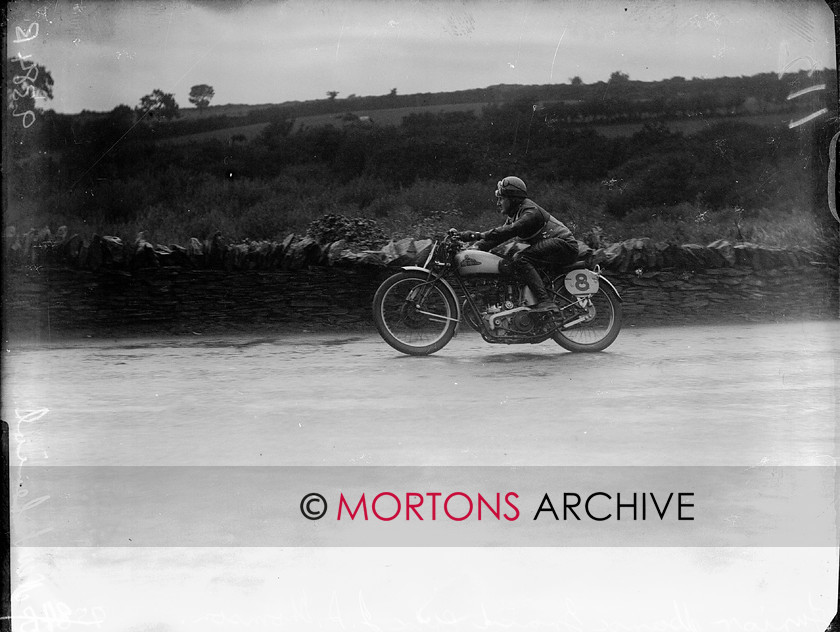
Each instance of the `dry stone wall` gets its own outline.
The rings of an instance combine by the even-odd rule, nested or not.
[[[191,239],[186,245],[152,245],[141,235],[131,244],[110,236],[79,237],[60,230],[54,235],[36,230],[20,236],[8,231],[4,247],[4,330],[5,337],[165,335],[169,334],[337,330],[371,328],[370,304],[377,285],[400,266],[424,260],[431,241],[407,239],[392,241],[379,250],[358,250],[344,240],[323,245],[311,237],[290,235],[284,240],[227,244],[219,234],[207,240]],[[627,326],[829,318],[838,318],[838,273],[836,261],[826,261],[807,249],[782,249],[718,241],[706,246],[656,243],[644,238],[629,240],[587,253],[591,263],[600,265],[622,294]]]

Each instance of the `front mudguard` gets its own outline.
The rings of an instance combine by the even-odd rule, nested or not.
[[[440,277],[435,281],[438,283],[450,294],[456,307],[457,312],[456,316],[458,321],[458,325],[460,328],[461,317],[462,319],[461,305],[457,295],[451,284],[444,278]],[[428,274],[431,279],[433,276],[432,272],[426,268],[419,266],[402,266],[401,269],[405,271],[421,272]]]

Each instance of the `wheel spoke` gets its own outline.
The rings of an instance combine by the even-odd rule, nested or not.
[[[595,294],[586,297],[582,300],[567,293],[560,278],[553,283],[555,301],[561,308],[567,325],[553,336],[558,343],[572,350],[579,351],[602,350],[614,340],[621,322],[621,314],[620,305],[603,285]]]
[[[398,349],[407,353],[429,353],[432,348],[446,343],[451,336],[458,321],[457,314],[451,299],[440,286],[418,276],[404,276],[385,282],[391,284],[382,291],[376,307],[378,320],[382,328],[383,337]]]
[[[458,322],[457,319],[442,315],[417,309],[416,313],[423,315],[429,316],[429,320],[436,322],[445,322],[449,321]]]

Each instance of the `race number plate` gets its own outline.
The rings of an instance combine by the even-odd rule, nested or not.
[[[564,281],[566,290],[574,295],[588,295],[596,293],[599,288],[599,283],[598,276],[590,270],[584,269],[579,269],[568,272]]]

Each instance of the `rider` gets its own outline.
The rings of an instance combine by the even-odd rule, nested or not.
[[[502,225],[485,232],[462,231],[458,236],[465,241],[479,240],[473,247],[482,250],[488,250],[512,238],[518,238],[531,246],[514,254],[512,260],[503,261],[503,272],[510,272],[528,285],[534,293],[537,303],[532,309],[536,311],[558,311],[556,304],[552,301],[535,265],[569,265],[578,259],[577,242],[568,228],[562,223],[527,197],[527,189],[523,180],[515,176],[508,176],[498,182],[495,194],[500,212],[508,218]]]

